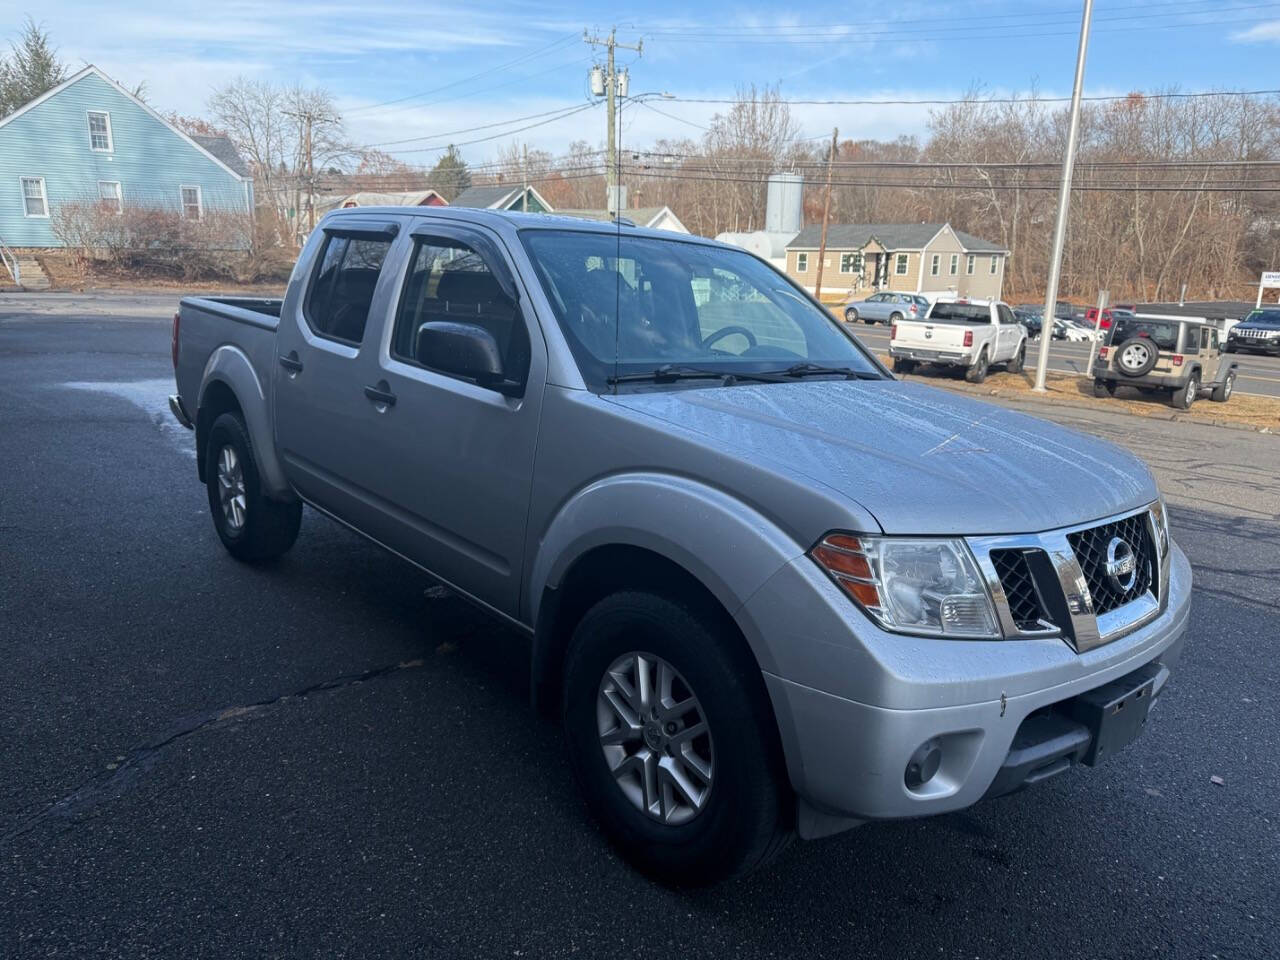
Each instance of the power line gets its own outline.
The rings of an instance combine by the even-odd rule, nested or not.
[[[395,105],[446,90],[536,58],[576,38],[576,34],[568,34],[541,48],[474,74],[428,90],[382,102],[353,108],[346,112],[355,113]]]
[[[596,107],[597,103],[586,103],[548,119],[488,136],[430,146],[388,151],[387,152],[396,155],[404,154],[436,152],[447,149],[451,146],[456,147],[471,145],[478,143],[487,142],[546,125]]]
[[[784,98],[768,101],[788,105],[857,106],[907,106],[911,105],[934,106],[965,104],[1035,104],[1069,102],[1070,97],[1042,97],[1032,93],[1005,97],[984,97],[970,96],[954,98],[912,99],[882,99],[870,98],[848,99],[814,99]],[[1220,97],[1270,96],[1280,94],[1280,88],[1242,91],[1213,91],[1145,93],[1135,91],[1125,94],[1085,96],[1081,100],[1092,102],[1107,102],[1124,101],[1136,96],[1143,100],[1190,99]],[[674,102],[708,104],[728,104],[751,103],[740,98],[710,98],[684,97],[677,95],[670,98]]]
[[[430,134],[398,140],[367,144],[362,148],[372,148],[397,145],[450,136],[498,127],[535,119],[576,112],[581,107],[580,103],[569,107],[563,106],[551,110],[467,128],[462,128],[450,131],[434,132]]]

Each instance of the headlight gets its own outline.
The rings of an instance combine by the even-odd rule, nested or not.
[[[970,551],[962,539],[901,538],[831,533],[816,545],[809,554],[867,614],[887,630],[918,635],[975,638],[1001,638],[992,603]]]

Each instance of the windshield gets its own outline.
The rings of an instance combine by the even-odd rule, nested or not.
[[[964,304],[952,302],[937,302],[927,317],[928,321],[933,322],[968,324],[989,324],[991,320],[991,308],[985,304]]]
[[[1152,340],[1159,349],[1171,351],[1176,350],[1177,338],[1177,323],[1147,320],[1130,317],[1121,317],[1116,319],[1112,327],[1110,344],[1117,345],[1133,337],[1140,337]]]
[[[1280,325],[1280,310],[1270,309],[1264,310],[1255,310],[1250,313],[1243,322],[1270,325]]]
[[[677,366],[730,374],[779,372],[801,363],[844,368],[877,377],[882,375],[870,358],[829,314],[817,307],[775,270],[748,254],[695,243],[619,234],[571,231],[525,230],[520,235],[585,380],[597,393],[611,389],[611,378]]]

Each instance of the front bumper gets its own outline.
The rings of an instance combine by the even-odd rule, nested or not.
[[[801,835],[818,836],[870,819],[892,819],[939,814],[967,807],[985,796],[1017,788],[1063,756],[1079,759],[1088,745],[1075,742],[1065,754],[1042,753],[1044,764],[1029,763],[1018,775],[1009,773],[1016,736],[1029,718],[1146,668],[1154,670],[1153,699],[1162,691],[1180,653],[1189,618],[1191,574],[1185,555],[1173,548],[1167,606],[1155,619],[1110,642],[1077,655],[1061,638],[990,641],[941,640],[888,634],[877,629],[806,557],[796,559],[764,586],[737,616],[753,647],[771,634],[764,676],[778,722],[791,781],[801,800]],[[922,745],[936,743],[941,754],[936,774],[912,789],[904,775]],[[1026,729],[1018,747],[1028,746]]]

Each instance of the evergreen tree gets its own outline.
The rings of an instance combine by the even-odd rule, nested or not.
[[[46,32],[28,16],[18,42],[11,44],[10,56],[0,59],[0,117],[6,116],[65,80],[67,76],[67,69],[59,60]]]
[[[449,145],[445,154],[441,156],[428,175],[428,186],[440,193],[450,203],[463,191],[470,187],[472,183],[471,175],[466,163],[453,145]]]

